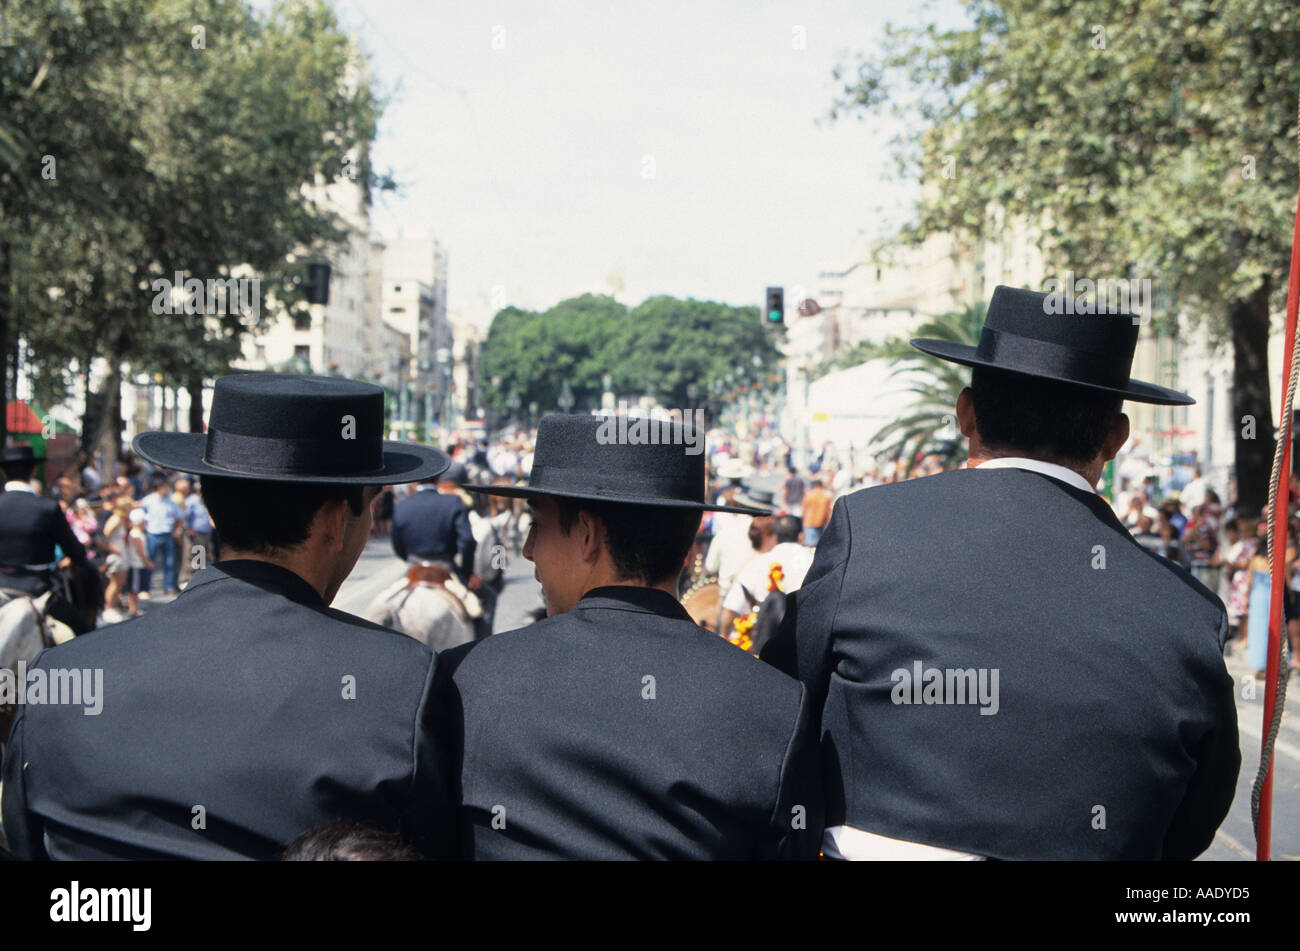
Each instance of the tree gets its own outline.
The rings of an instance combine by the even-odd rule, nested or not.
[[[638,395],[651,392],[662,405],[685,409],[703,408],[709,398],[709,384],[732,371],[747,378],[770,374],[779,358],[775,343],[776,332],[763,327],[757,307],[736,307],[716,302],[658,296],[648,299],[630,311],[611,297],[588,294],[559,302],[543,314],[509,307],[495,314],[480,357],[480,374],[489,384],[485,389],[485,402],[498,412],[505,410],[509,393],[517,391],[522,405],[534,402],[547,409],[555,406],[566,380],[574,394],[576,411],[599,407],[606,372],[616,393]],[[759,357],[757,370],[751,361]]]
[[[1236,458],[1239,498],[1246,507],[1264,503],[1272,455],[1270,390],[1266,356],[1271,312],[1282,306],[1297,182],[1294,141],[1296,96],[1300,88],[1300,11],[1288,0],[1173,0],[1158,4],[1110,0],[964,0],[971,22],[965,29],[893,29],[881,49],[839,76],[846,85],[832,113],[865,116],[892,104],[896,113],[922,122],[922,135],[894,142],[901,171],[922,179],[922,203],[907,236],[915,240],[940,230],[979,238],[996,228],[1000,210],[1039,223],[1049,273],[1074,272],[1096,278],[1150,277],[1160,290],[1166,316],[1183,309],[1233,345],[1233,414],[1238,423]],[[1247,417],[1257,420],[1258,439],[1244,426]]]
[[[242,0],[207,0],[197,7],[177,0],[83,0],[38,8],[23,17],[23,55],[6,60],[0,84],[15,107],[5,115],[33,146],[19,163],[25,174],[0,177],[0,248],[14,247],[15,305],[32,351],[37,390],[58,398],[69,384],[69,366],[78,366],[88,391],[90,361],[102,354],[110,370],[99,400],[87,391],[87,412],[95,417],[110,462],[115,458],[123,366],[183,383],[191,393],[191,430],[200,428],[203,379],[225,372],[240,350],[241,338],[296,305],[300,264],[290,261],[295,252],[323,253],[344,234],[337,215],[313,197],[328,183],[350,178],[364,190],[392,185],[372,171],[368,154],[381,108],[350,40],[320,0],[284,0],[258,15]],[[205,313],[157,313],[155,280],[173,281],[175,273],[204,282],[257,278],[260,289],[252,315],[223,308]],[[58,175],[40,179],[35,161],[43,155],[57,162]]]

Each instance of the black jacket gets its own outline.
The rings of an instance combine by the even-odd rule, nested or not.
[[[1183,570],[1140,549],[1103,499],[1042,474],[1016,469],[972,469],[871,488],[839,498],[812,567],[763,659],[801,679],[820,713],[828,826],[844,824],[886,836],[1003,859],[1190,859],[1207,848],[1232,801],[1240,762],[1233,685],[1221,655],[1227,628],[1224,604]],[[998,672],[997,704],[961,702],[967,678],[946,672]],[[924,681],[933,682],[932,668],[944,672],[943,703],[912,703],[918,662]]]
[[[54,548],[57,543],[76,565],[86,564],[85,549],[73,532],[57,500],[21,491],[0,492],[0,566],[16,567],[44,565],[54,561]]]
[[[465,857],[483,859],[736,859],[817,856],[821,820],[816,756],[801,685],[691,622],[679,603],[663,591],[617,585],[590,591],[570,612],[439,654],[438,727],[448,738],[438,746],[454,754],[449,772],[460,777],[462,851]]]
[[[436,858],[449,852],[448,790],[431,746],[428,695],[436,664],[432,653],[412,638],[327,607],[313,588],[285,568],[254,561],[225,561],[198,572],[176,600],[132,621],[100,629],[42,653],[34,665],[44,669],[103,669],[102,710],[85,716],[84,706],[27,704],[17,719],[4,760],[3,819],[11,849],[24,858],[273,858],[299,833],[341,817],[399,831],[425,854]]]
[[[467,580],[473,571],[476,545],[465,504],[456,496],[439,492],[435,488],[417,491],[396,503],[392,519],[391,540],[394,551],[400,559],[415,557],[448,562],[456,566],[462,580]]]

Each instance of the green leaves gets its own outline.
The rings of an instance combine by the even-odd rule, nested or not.
[[[334,181],[356,181],[366,202],[373,175],[368,156],[381,107],[359,56],[327,5],[316,0],[278,2],[262,15],[242,0],[77,0],[35,3],[0,0],[0,11],[17,35],[0,62],[0,234],[14,248],[15,313],[37,363],[38,385],[57,398],[68,385],[68,366],[95,357],[105,339],[124,331],[131,344],[125,355],[136,371],[163,372],[170,381],[225,373],[249,327],[236,318],[152,314],[149,281],[181,271],[204,280],[229,278],[236,269],[262,279],[264,320],[273,319],[295,295],[298,266],[286,263],[289,253],[322,252],[346,234],[349,225],[314,201],[310,189]],[[42,179],[40,162],[46,154],[57,160],[58,178]],[[10,143],[31,142],[17,155]]]
[[[709,385],[731,374],[735,380],[766,381],[775,373],[779,357],[775,344],[777,332],[762,325],[757,307],[738,308],[716,302],[656,296],[630,310],[612,298],[589,294],[560,302],[543,314],[509,307],[495,315],[480,360],[482,378],[489,382],[485,398],[498,411],[504,411],[511,391],[518,391],[522,405],[536,401],[544,411],[554,407],[566,379],[574,393],[576,413],[600,406],[604,373],[610,374],[612,391],[627,399],[651,393],[662,405],[679,408],[711,406],[710,419],[718,409]]]

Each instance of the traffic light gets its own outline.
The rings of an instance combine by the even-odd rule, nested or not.
[[[769,286],[766,290],[765,323],[771,325],[784,325],[784,288],[779,286]]]
[[[305,291],[306,299],[309,304],[329,304],[329,288],[331,272],[330,264],[324,263],[312,262],[307,264],[307,279],[303,286]]]

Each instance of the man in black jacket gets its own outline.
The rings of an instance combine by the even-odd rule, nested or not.
[[[54,585],[53,568],[56,544],[78,569],[87,566],[87,557],[84,547],[74,534],[58,501],[36,495],[28,482],[38,461],[29,444],[5,446],[0,464],[5,476],[4,492],[0,494],[0,587],[10,588],[38,598]],[[47,603],[46,611],[50,616],[71,628],[74,634],[83,634],[93,628],[93,619],[87,619],[56,590]]]
[[[464,857],[482,859],[741,859],[816,856],[821,819],[815,748],[802,687],[693,623],[676,598],[676,581],[704,510],[762,512],[705,504],[703,455],[686,455],[680,426],[657,445],[622,445],[601,441],[602,420],[588,416],[548,416],[542,420],[528,487],[465,486],[472,491],[528,498],[534,519],[523,554],[535,563],[549,616],[535,624],[444,652],[439,657],[438,746],[454,755],[448,771],[460,777],[461,846]]]
[[[435,449],[382,441],[383,394],[377,386],[334,378],[250,374],[217,380],[209,429],[205,434],[145,433],[134,440],[139,455],[163,467],[203,475],[206,503],[225,544],[223,561],[199,571],[176,600],[132,621],[108,627],[42,653],[26,677],[73,684],[96,675],[104,687],[95,707],[29,698],[18,716],[4,760],[3,824],[11,849],[23,858],[268,859],[305,831],[338,819],[358,821],[399,833],[430,858],[451,854],[449,788],[432,747],[429,698],[436,660],[419,641],[329,607],[370,534],[369,503],[381,484],[417,480],[442,470],[449,460]]]
[[[469,508],[454,493],[468,477],[466,466],[453,461],[444,475],[423,481],[414,493],[395,504],[391,532],[391,544],[396,555],[404,560],[418,560],[438,563],[456,572],[462,581],[476,591],[481,581],[474,572],[475,541],[469,519]]]
[[[1227,625],[1223,603],[1182,569],[1142,550],[1093,487],[1129,435],[1123,399],[1169,404],[1191,403],[1183,393],[1129,379],[1138,319],[1123,313],[1101,313],[1035,292],[1000,287],[995,291],[978,348],[934,340],[912,341],[918,349],[975,369],[955,408],[962,432],[970,441],[969,468],[852,493],[839,499],[803,586],[793,597],[781,634],[761,657],[804,682],[820,715],[828,826],[822,846],[828,856],[850,858],[1191,859],[1208,847],[1233,798],[1240,760],[1233,686],[1221,656]]]

